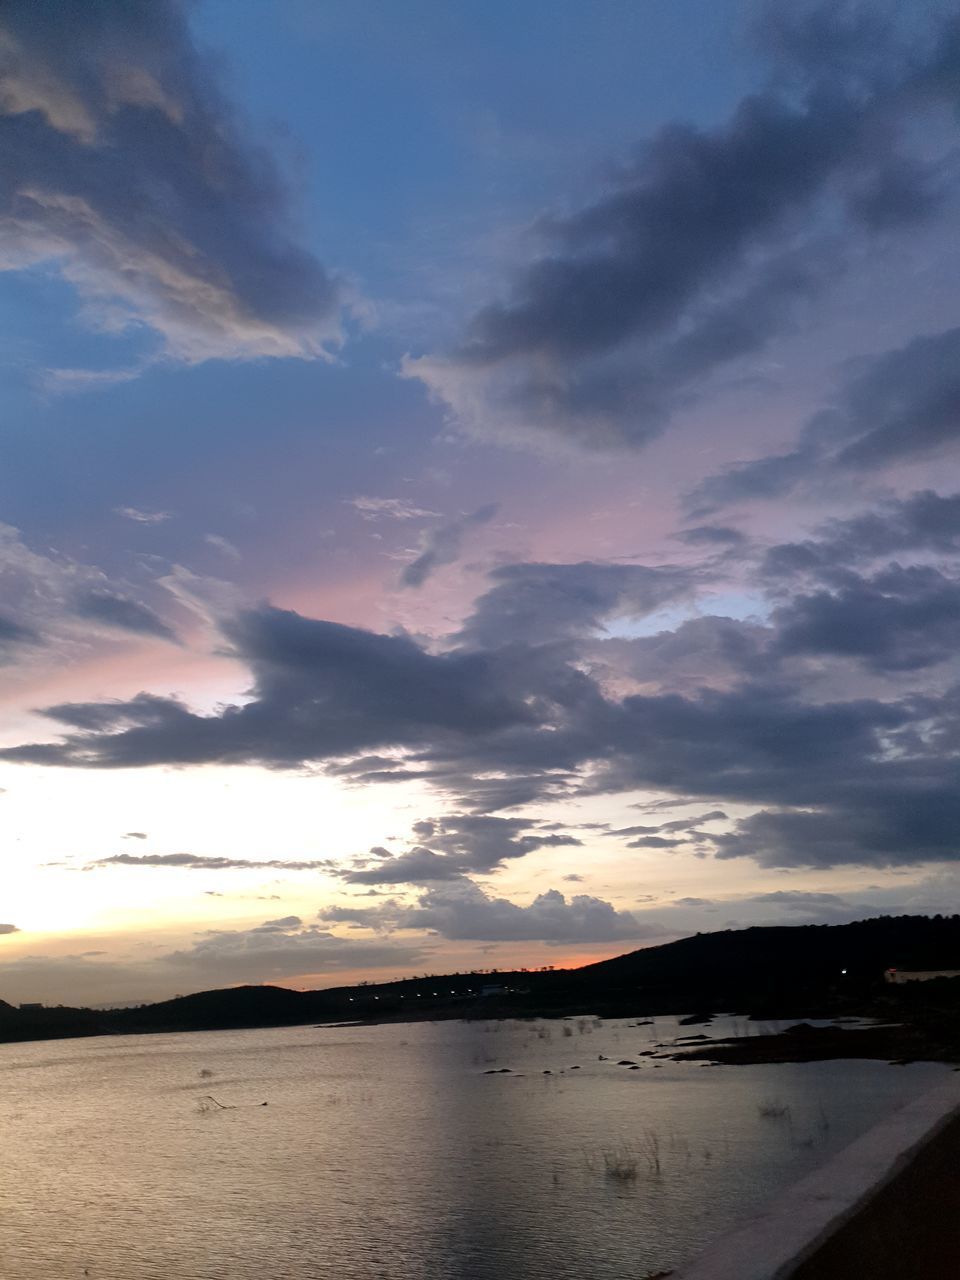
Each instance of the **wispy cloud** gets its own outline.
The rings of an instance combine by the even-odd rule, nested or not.
[[[366,520],[394,519],[402,521],[439,518],[440,513],[417,505],[409,500],[393,497],[381,497],[361,495],[348,500],[349,505],[353,506]]]
[[[400,579],[402,586],[416,588],[422,586],[438,568],[455,562],[459,558],[464,538],[470,529],[488,523],[498,511],[498,504],[492,503],[481,507],[470,514],[451,521],[426,533],[422,539],[419,553],[401,572]]]
[[[122,853],[87,863],[88,868],[115,866],[170,868],[209,871],[234,870],[275,870],[299,872],[306,871],[330,871],[337,865],[329,860],[286,860],[280,859],[254,860],[184,853],[135,855]],[[136,837],[139,833],[130,833]]]
[[[149,525],[157,525],[172,519],[173,513],[166,511],[154,511],[139,509],[131,506],[116,507],[114,513],[134,522]]]

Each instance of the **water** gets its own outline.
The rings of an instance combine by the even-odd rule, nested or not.
[[[584,1019],[567,1022],[447,1023],[355,1028],[302,1028],[111,1038],[0,1046],[0,1274],[6,1280],[334,1280],[624,1280],[680,1264],[710,1239],[894,1109],[942,1079],[943,1067],[850,1061],[753,1067],[712,1067],[640,1059],[637,1053],[673,1036],[703,1030],[660,1017],[652,1027]],[[623,1057],[643,1064],[636,1072],[614,1064]],[[514,1074],[483,1074],[507,1066]]]

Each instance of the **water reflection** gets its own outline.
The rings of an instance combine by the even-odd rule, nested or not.
[[[676,1064],[643,1055],[686,1029],[663,1017],[648,1027],[583,1019],[566,1023],[427,1024],[357,1029],[303,1028],[0,1046],[0,1113],[7,1176],[0,1187],[0,1273],[7,1280],[88,1276],[105,1280],[267,1280],[271,1277],[378,1280],[608,1279],[674,1267],[711,1236],[849,1141],[883,1114],[937,1081],[944,1068],[861,1062],[745,1067]]]

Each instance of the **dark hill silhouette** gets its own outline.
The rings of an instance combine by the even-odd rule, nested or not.
[[[0,1000],[0,1041],[92,1035],[274,1026],[324,1022],[549,1016],[591,1012],[611,1016],[732,1010],[764,1017],[811,1017],[820,1013],[889,1012],[892,1001],[900,1013],[930,1001],[915,989],[886,987],[882,978],[886,969],[960,969],[960,915],[885,917],[841,925],[759,927],[700,934],[571,970],[453,974],[302,992],[269,985],[245,986],[201,992],[134,1008],[96,1010],[59,1008],[18,1010]],[[956,983],[925,984],[940,989],[939,1006],[957,1004]]]
[[[588,985],[605,984],[615,988],[634,983],[649,991],[697,993],[707,1006],[728,993],[736,999],[808,990],[812,992],[844,985],[856,989],[881,979],[887,968],[918,970],[960,969],[960,916],[902,916],[877,918],[841,925],[770,926],[700,934],[602,961],[575,971],[577,978]]]
[[[244,1026],[290,1025],[309,1020],[307,993],[269,985],[247,985],[238,987],[200,992],[137,1008],[109,1011],[108,1016],[120,1024],[126,1021],[143,1029],[217,1029]]]

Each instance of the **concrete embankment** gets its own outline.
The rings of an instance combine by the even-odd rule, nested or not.
[[[773,1201],[764,1211],[719,1240],[696,1260],[675,1274],[674,1280],[860,1280],[946,1280],[960,1275],[960,1074],[954,1074],[943,1084],[888,1117],[827,1163]]]

